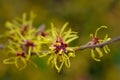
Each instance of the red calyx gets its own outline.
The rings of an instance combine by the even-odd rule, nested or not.
[[[24,58],[26,57],[24,52],[21,53],[19,52],[18,51],[17,56],[25,57]]]
[[[34,43],[28,40],[25,41],[25,46],[28,47],[32,47],[32,48],[36,45]]]
[[[23,26],[21,30],[21,33],[23,36],[28,29],[28,25],[24,25],[26,26]]]
[[[100,43],[99,42],[99,38],[95,37],[93,39],[94,44]]]
[[[64,43],[62,38],[60,37],[58,37],[56,41],[56,44],[54,44],[54,49],[55,47],[56,52],[58,52],[62,50],[64,52],[66,52],[66,47],[69,46],[65,43]]]

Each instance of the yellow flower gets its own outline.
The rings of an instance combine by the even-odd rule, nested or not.
[[[51,28],[52,28],[51,30],[52,34],[51,39],[50,39],[52,44],[51,44],[50,48],[50,52],[47,54],[50,54],[50,56],[48,60],[48,64],[51,64],[53,68],[54,66],[58,71],[59,73],[64,63],[66,67],[69,68],[70,66],[70,59],[68,58],[73,57],[75,56],[75,52],[74,52],[73,48],[68,46],[69,43],[78,38],[77,34],[76,36],[77,33],[72,31],[70,28],[68,31],[65,31],[65,29],[68,24],[69,23],[65,23],[60,31],[61,32],[57,32],[56,28],[55,28],[53,23],[51,23]]]
[[[16,64],[16,68],[17,66],[18,68],[17,61],[20,60],[24,63],[24,67],[23,67],[19,69],[23,69],[26,65],[26,61],[30,61],[30,59],[31,55],[35,55],[35,54],[39,56],[42,55],[38,53],[41,51],[41,45],[44,44],[49,43],[48,39],[44,36],[46,36],[44,32],[42,30],[42,33],[39,29],[37,30],[33,25],[33,20],[35,16],[32,12],[30,15],[30,17],[28,20],[27,15],[25,12],[23,15],[23,17],[24,18],[15,20],[12,22],[8,22],[7,20],[6,25],[6,26],[9,30],[6,33],[7,38],[8,36],[8,42],[7,46],[9,50],[10,49],[9,53],[15,53],[17,56],[9,58],[5,60],[4,61],[5,64],[10,63],[14,63]],[[14,62],[8,62],[12,60]]]
[[[108,37],[108,34],[106,34],[104,39],[99,39],[98,35],[97,37],[98,31],[102,28],[107,28],[107,26],[103,26],[99,27],[96,31],[95,34],[90,34],[90,36],[92,39],[92,41],[88,44],[90,45],[94,45],[99,44],[106,41],[110,40],[111,38]],[[101,57],[103,57],[103,53],[99,47],[95,47],[97,48],[92,48],[91,51],[91,55],[94,60],[99,61],[101,60],[99,59]],[[110,48],[109,50],[108,45],[104,45],[106,46],[103,46],[103,48],[105,52],[106,53],[110,52]],[[97,58],[96,57],[94,51],[97,51],[99,57],[99,58]]]
[[[27,59],[27,53],[22,50],[22,47],[21,49],[18,45],[17,47],[18,44],[16,44],[12,42],[10,42],[12,43],[8,45],[7,48],[10,54],[11,52],[12,56],[13,54],[14,56],[4,60],[3,61],[4,64],[15,64],[16,67],[20,70],[24,69],[27,65],[28,62],[32,63],[35,67],[37,65],[35,64],[29,59]],[[30,53],[31,49],[29,49],[28,53]]]

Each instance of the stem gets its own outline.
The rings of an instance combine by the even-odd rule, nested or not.
[[[75,51],[83,50],[89,48],[90,48],[103,47],[104,46],[115,42],[120,41],[120,36],[116,37],[110,40],[99,44],[91,45],[87,44],[74,48]]]

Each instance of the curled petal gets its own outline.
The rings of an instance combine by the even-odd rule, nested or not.
[[[35,68],[39,68],[38,67],[33,61],[29,60],[29,61]]]
[[[32,26],[33,21],[36,16],[32,10],[30,13],[30,21],[29,19],[30,23],[29,21],[31,28]]]
[[[108,46],[107,45],[103,47],[104,50],[106,54],[109,52],[110,52],[110,50]]]
[[[47,65],[48,64],[49,65],[54,58],[54,55],[52,53],[48,59]]]
[[[107,26],[100,26],[95,32],[95,37],[96,37],[99,30],[103,28],[107,28]]]
[[[16,31],[16,32],[18,35],[18,37],[19,35],[24,42],[26,40],[19,30]]]
[[[91,33],[90,36],[92,38],[95,36]]]
[[[106,54],[108,53],[108,52],[105,46],[103,48]]]
[[[59,71],[60,70],[57,64],[57,55],[54,56],[54,60],[55,68]]]
[[[63,26],[60,32],[60,36],[64,31],[65,29],[68,24],[68,22],[66,22]]]
[[[65,54],[64,53],[65,59],[65,64],[68,69],[70,66],[70,62],[69,57]]]
[[[106,34],[104,40],[107,40],[108,36],[108,34]]]
[[[95,57],[94,49],[91,49],[91,54],[92,58],[96,61],[101,61],[101,60]]]
[[[66,33],[67,34],[63,37],[65,41],[66,41],[66,40],[70,35],[72,31],[71,30],[70,28]]]
[[[40,57],[44,57],[48,55],[49,54],[51,53],[44,53],[40,55],[39,53],[35,53]]]
[[[14,64],[15,62],[15,57],[13,57],[3,60],[3,63],[6,64]]]
[[[110,50],[108,46],[109,45],[104,46],[106,47],[107,51],[111,52],[110,51]]]
[[[65,56],[63,55],[59,56],[56,57],[60,59],[58,60],[60,64],[59,67],[57,64],[58,68],[57,70],[59,71],[57,72],[60,72],[62,68],[65,61]]]
[[[58,38],[57,37],[57,35],[56,37],[57,33],[53,23],[51,23],[52,34],[54,39]]]
[[[99,57],[103,57],[103,52],[99,49],[101,48],[96,48],[94,49],[98,52],[99,56]]]
[[[71,52],[67,54],[69,55],[67,56],[71,57],[75,57],[75,54],[72,52]]]
[[[71,38],[66,41],[66,43],[69,43],[74,40],[78,38],[78,36]]]
[[[18,63],[18,61],[19,57],[16,57],[15,60],[15,65],[18,69],[19,68]]]
[[[76,52],[72,49],[75,47],[67,47],[67,50],[72,52],[74,53]]]
[[[27,14],[25,13],[24,12],[22,16],[23,18],[22,19],[23,25],[27,23],[26,18],[27,20]]]
[[[15,62],[16,67],[20,70],[22,70],[27,66],[26,59],[22,57],[16,57]],[[21,62],[20,63],[20,61],[21,61]]]
[[[29,47],[27,58],[26,60],[28,60],[30,58],[31,54],[32,47]]]
[[[60,65],[60,67],[58,67],[58,72],[60,72],[64,63],[63,61]]]
[[[23,70],[27,65],[26,60],[23,58],[21,58],[21,60],[23,63],[23,67],[22,67],[18,70]]]

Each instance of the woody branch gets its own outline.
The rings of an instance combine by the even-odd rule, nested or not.
[[[99,44],[91,45],[88,44],[89,42],[87,44],[74,48],[75,52],[76,51],[82,50],[90,48],[102,47],[109,44],[119,41],[120,41],[120,36],[116,37],[110,40]]]

